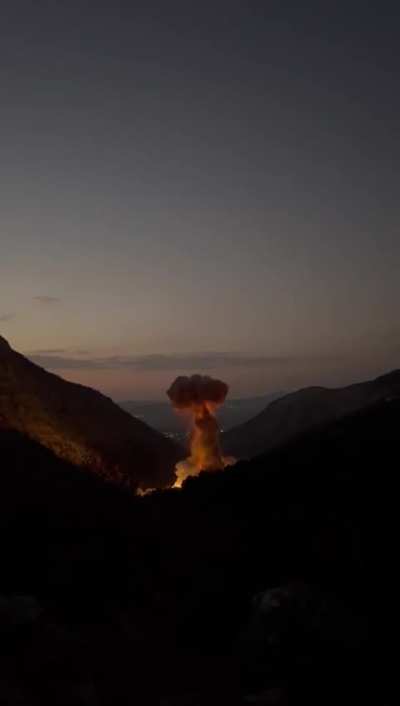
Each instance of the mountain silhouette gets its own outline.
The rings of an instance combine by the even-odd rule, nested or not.
[[[135,487],[165,487],[173,484],[175,463],[183,456],[180,448],[173,442],[123,410],[110,399],[93,389],[66,381],[59,377],[44,370],[13,350],[6,340],[0,336],[0,427],[16,430],[39,442],[61,458],[79,467],[83,467],[108,480]]]
[[[122,408],[137,418],[142,419],[152,427],[172,437],[184,439],[187,435],[187,427],[179,415],[171,413],[171,405],[169,401],[155,401],[127,400],[118,403]],[[221,429],[228,429],[241,424],[255,416],[272,401],[284,395],[284,390],[260,397],[242,398],[228,398],[225,403],[216,410],[216,415]]]
[[[245,423],[229,430],[222,436],[224,452],[240,458],[250,458],[285,443],[303,432],[386,399],[396,398],[400,396],[400,370],[396,370],[370,381],[350,385],[346,387],[333,389],[321,387],[309,387],[286,395],[272,402],[259,414]]]
[[[90,706],[141,704],[145,706],[193,704],[200,706],[258,703],[279,706],[334,706],[368,702],[393,703],[388,694],[396,677],[387,625],[393,625],[398,596],[392,576],[396,566],[395,525],[397,514],[395,464],[398,457],[400,399],[378,403],[302,434],[286,445],[226,470],[188,479],[181,490],[164,490],[141,498],[77,469],[17,431],[0,429],[0,548],[3,568],[0,589],[0,701],[8,704]]]

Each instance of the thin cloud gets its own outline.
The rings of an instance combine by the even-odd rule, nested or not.
[[[85,356],[90,355],[90,351],[83,349],[58,348],[57,348],[51,349],[44,349],[36,350],[30,354],[31,356],[48,355],[52,356],[55,355],[64,355],[73,359],[73,356]]]
[[[254,368],[277,366],[290,363],[292,359],[288,357],[274,356],[258,356],[247,354],[241,354],[225,352],[211,352],[200,354],[152,354],[137,356],[123,356],[95,357],[82,359],[71,356],[49,354],[49,352],[42,351],[28,354],[31,360],[42,367],[49,368],[53,370],[80,370],[84,369],[93,370],[131,369],[141,371],[191,371],[219,369],[223,367]]]
[[[53,348],[55,349],[46,349],[38,350],[31,354],[33,356],[54,356],[61,355],[65,354],[69,352],[67,349],[59,349]]]
[[[51,296],[40,295],[38,296],[33,297],[34,301],[38,302],[39,304],[46,305],[51,305],[59,303],[61,301],[60,298]]]

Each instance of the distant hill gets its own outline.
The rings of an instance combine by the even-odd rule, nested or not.
[[[249,458],[285,443],[297,435],[323,423],[336,419],[380,401],[400,397],[400,369],[371,381],[355,384],[342,388],[332,389],[321,387],[312,387],[303,389],[287,395],[270,403],[265,409],[252,419],[223,434],[223,445],[225,453],[241,458]]]
[[[119,403],[123,409],[165,434],[179,439],[185,437],[185,427],[182,418],[173,411],[169,401],[141,401],[130,400]],[[226,430],[243,423],[264,409],[267,404],[281,396],[283,392],[277,392],[272,394],[257,397],[228,399],[216,413],[222,430]]]
[[[93,389],[68,382],[42,369],[12,349],[5,339],[0,337],[0,426],[16,430],[39,442],[51,450],[60,458],[87,469],[104,478],[134,487],[138,485],[143,488],[168,486],[173,482],[175,464],[183,454],[177,445],[139,420],[135,419],[106,397]]]

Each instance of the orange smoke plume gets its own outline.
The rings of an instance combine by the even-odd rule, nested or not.
[[[188,476],[197,475],[200,471],[219,470],[234,462],[234,459],[226,458],[222,455],[219,438],[219,427],[214,413],[217,407],[225,401],[228,391],[228,384],[207,376],[194,375],[190,377],[182,376],[177,378],[167,392],[174,408],[178,411],[185,411],[190,414],[192,423],[192,431],[190,437],[190,457],[176,466],[177,480],[174,487],[181,487],[182,483]]]

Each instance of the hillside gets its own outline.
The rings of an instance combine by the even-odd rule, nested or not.
[[[391,673],[384,631],[391,622],[397,596],[391,587],[392,523],[396,515],[393,459],[398,458],[400,402],[393,399],[306,433],[287,445],[225,471],[189,479],[181,491],[166,490],[141,499],[68,466],[34,442],[15,432],[0,431],[0,515],[2,570],[0,585],[0,699],[9,705],[118,706],[139,702],[143,706],[207,706],[259,704],[266,706],[332,706],[362,703],[369,698],[378,703],[390,703]],[[380,634],[370,632],[374,622],[382,626]]]
[[[173,482],[175,464],[182,454],[178,446],[144,423],[125,412],[108,398],[93,389],[68,382],[42,369],[12,349],[6,341],[0,337],[0,425],[19,431],[52,450],[58,457],[85,468],[109,480],[135,487],[166,487]]]
[[[343,388],[332,389],[321,387],[310,387],[292,393],[270,403],[265,409],[252,419],[243,424],[232,429],[223,435],[223,446],[225,453],[241,458],[250,458],[285,443],[299,434],[320,425],[389,398],[400,397],[400,369],[373,380],[348,386]]]

